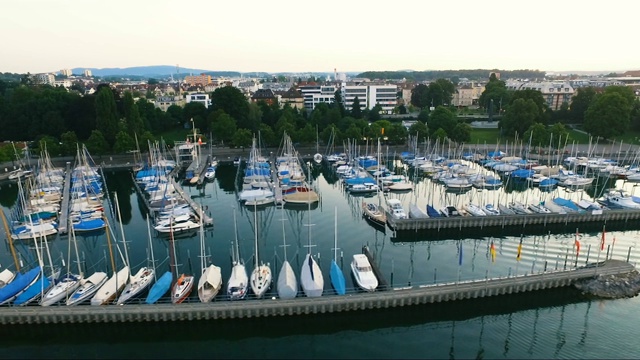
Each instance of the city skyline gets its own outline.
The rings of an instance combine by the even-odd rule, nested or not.
[[[0,31],[5,35],[2,48],[6,53],[0,57],[0,72],[27,73],[53,72],[73,68],[119,68],[160,64],[217,71],[270,72],[349,72],[413,70],[499,69],[504,70],[530,69],[552,72],[620,71],[637,69],[638,49],[626,40],[633,31],[633,17],[640,4],[627,3],[612,16],[603,16],[600,9],[587,7],[582,2],[538,0],[534,5],[501,0],[477,1],[459,0],[436,4],[410,0],[399,4],[328,0],[314,4],[284,0],[274,3],[249,1],[222,4],[198,0],[183,5],[170,1],[139,2],[111,1],[107,7],[97,2],[34,0],[5,3],[0,14]]]

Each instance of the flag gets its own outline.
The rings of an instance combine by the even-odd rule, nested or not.
[[[198,144],[201,145],[202,145],[202,141],[201,136],[198,140]]]
[[[490,250],[492,262],[495,263],[496,256],[496,252],[493,240],[491,243]]]
[[[459,266],[463,265],[462,264],[463,254],[463,248],[461,243],[460,242],[459,249]]]
[[[601,249],[599,250],[604,250],[605,244],[605,228],[603,225],[603,229],[601,241]]]
[[[381,128],[381,134],[384,135],[384,128]]]
[[[521,237],[520,242],[517,249],[517,255],[516,257],[517,261],[520,261],[521,258],[522,244],[523,239]]]

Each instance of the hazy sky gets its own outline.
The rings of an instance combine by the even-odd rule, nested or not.
[[[0,72],[33,73],[57,71],[64,68],[85,67],[99,68],[178,64],[182,67],[227,71],[259,71],[272,72],[337,71],[463,69],[534,69],[550,71],[576,70],[583,71],[640,69],[640,46],[635,42],[640,1],[604,2],[566,0],[414,0],[399,1],[379,0],[192,0],[186,1],[148,0],[3,0],[0,6]]]

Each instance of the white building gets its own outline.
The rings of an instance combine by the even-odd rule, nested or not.
[[[333,85],[322,85],[314,83],[304,84],[298,87],[303,97],[304,101],[304,108],[308,111],[312,111],[316,105],[323,102],[326,103],[335,103],[335,95],[336,87]]]
[[[70,76],[72,75],[72,70],[70,69],[64,69],[60,70],[60,75],[69,77]]]
[[[398,88],[396,85],[378,84],[373,84],[365,83],[356,85],[356,84],[343,83],[341,88],[343,103],[346,110],[351,111],[355,99],[357,96],[361,109],[372,109],[377,105],[381,106],[380,114],[392,114],[394,109],[397,105],[397,96]]]
[[[55,81],[55,77],[53,74],[47,73],[40,73],[42,74],[38,74],[34,75],[34,79],[36,84],[44,84],[53,85]]]
[[[536,90],[541,92],[544,99],[550,109],[555,111],[560,109],[563,103],[567,103],[569,105],[571,103],[571,99],[575,92],[574,89],[569,82],[565,82],[561,81],[557,82],[533,82],[513,80],[507,80],[506,85],[507,89],[516,91],[519,90]]]
[[[73,85],[72,84],[71,80],[67,79],[63,79],[65,80],[55,80],[53,84],[53,86],[59,87],[57,86],[63,87],[68,89],[69,88]]]
[[[201,93],[192,93],[194,94],[190,94],[186,95],[186,103],[197,102],[201,103],[207,108],[212,105],[211,98],[210,100],[209,94]]]
[[[84,77],[92,77],[92,73],[91,70],[87,69],[85,69],[83,73],[84,75]]]

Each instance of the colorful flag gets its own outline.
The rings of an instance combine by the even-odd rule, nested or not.
[[[605,244],[605,228],[603,225],[603,229],[601,241],[601,249],[599,250],[604,250]]]
[[[523,239],[521,237],[520,242],[517,249],[517,255],[516,257],[517,261],[520,261],[521,258],[522,244]]]
[[[496,252],[493,240],[491,243],[490,250],[492,262],[495,263],[496,257]]]

